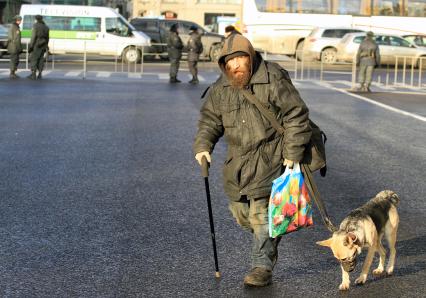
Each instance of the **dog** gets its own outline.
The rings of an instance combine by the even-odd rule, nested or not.
[[[395,245],[397,237],[397,232],[399,221],[398,213],[396,208],[399,203],[399,198],[395,192],[388,190],[384,190],[379,193],[371,200],[361,207],[352,211],[341,223],[338,230],[333,233],[332,237],[326,240],[317,242],[318,245],[330,247],[335,257],[340,262],[342,273],[342,281],[339,287],[340,290],[349,290],[350,284],[349,273],[353,271],[357,262],[357,257],[361,252],[363,247],[368,247],[368,252],[362,268],[361,274],[355,281],[356,284],[363,284],[366,282],[369,270],[371,266],[375,252],[379,253],[380,258],[378,267],[372,273],[378,276],[383,274],[386,252],[381,242],[383,235],[385,235],[389,245],[390,252],[386,272],[389,276],[393,273],[396,253]]]

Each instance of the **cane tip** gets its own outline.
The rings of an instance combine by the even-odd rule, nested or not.
[[[222,277],[221,276],[220,272],[218,271],[215,272],[215,277],[218,278]]]

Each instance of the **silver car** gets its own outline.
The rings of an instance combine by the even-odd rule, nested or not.
[[[402,65],[406,60],[406,65],[410,65],[414,64],[414,66],[418,67],[420,63],[420,58],[422,58],[422,67],[426,65],[426,49],[422,47],[419,47],[401,37],[402,36],[377,33],[374,38],[379,47],[382,65],[395,65],[396,57],[398,57],[398,65]],[[364,40],[366,33],[349,33],[339,43],[337,46],[337,61],[353,62],[356,56],[360,43]]]
[[[356,29],[352,28],[335,28],[317,27],[305,38],[303,48],[303,59],[312,60],[320,60],[325,63],[332,63],[336,62],[337,45],[344,36],[344,35],[348,33],[359,32],[363,32],[363,30]]]

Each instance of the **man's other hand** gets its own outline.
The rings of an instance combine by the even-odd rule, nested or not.
[[[202,164],[201,161],[202,161],[202,157],[205,156],[209,164],[210,162],[211,164],[211,158],[210,153],[206,151],[204,151],[197,153],[195,156],[195,158],[200,165]]]

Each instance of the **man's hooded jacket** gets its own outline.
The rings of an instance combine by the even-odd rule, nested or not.
[[[227,157],[224,164],[224,188],[231,200],[238,201],[243,194],[250,199],[265,197],[269,196],[273,180],[282,174],[284,158],[297,162],[302,160],[305,145],[310,141],[311,133],[308,117],[308,109],[295,88],[292,84],[287,72],[275,63],[267,62],[255,51],[249,41],[241,35],[235,34],[226,39],[218,62],[223,74],[220,79],[211,86],[201,110],[201,115],[193,146],[194,153],[205,151],[212,152],[220,137],[224,136],[228,145]],[[276,114],[278,120],[284,128],[286,132],[284,136],[280,135],[258,109],[245,98],[240,90],[229,83],[225,71],[225,58],[229,55],[235,56],[237,52],[244,52],[250,57],[251,65],[251,79],[246,87],[253,93],[255,97]]]

